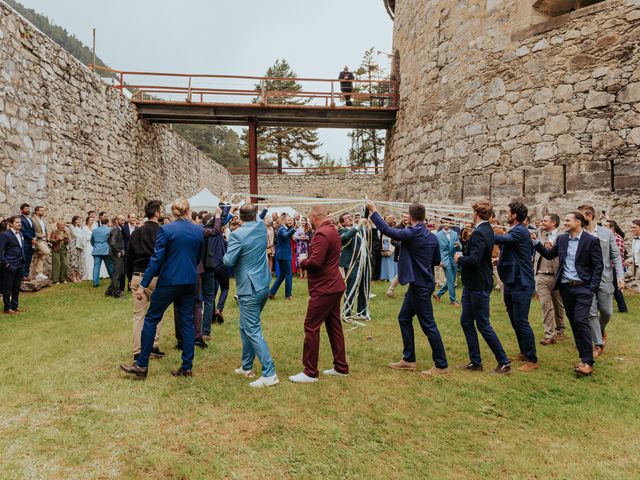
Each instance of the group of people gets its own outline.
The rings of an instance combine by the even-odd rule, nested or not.
[[[531,225],[526,206],[517,200],[508,205],[507,228],[498,225],[491,202],[473,204],[473,222],[457,226],[455,217],[444,218],[439,226],[427,221],[425,207],[414,203],[397,223],[394,215],[381,216],[374,204],[368,201],[365,215],[344,213],[335,220],[323,205],[314,205],[307,218],[269,213],[248,202],[234,206],[224,198],[215,212],[191,212],[187,199],[179,199],[172,205],[173,221],[163,216],[161,201],[146,203],[144,223],[133,214],[112,218],[89,211],[84,225],[90,232],[92,282],[97,288],[103,267],[112,279],[105,294],[120,298],[127,287],[133,291],[133,365],[120,365],[125,372],[146,378],[149,358],[165,356],[158,344],[164,312],[173,303],[177,345],[182,351],[183,364],[173,375],[191,376],[195,345],[206,348],[213,323],[223,323],[230,276],[235,276],[242,345],[241,365],[235,373],[253,378],[256,355],[262,366],[262,375],[250,384],[256,388],[279,383],[269,348],[263,336],[260,315],[268,299],[274,298],[281,284],[285,283],[285,298],[292,298],[292,273],[295,268],[308,278],[309,304],[305,323],[303,371],[289,378],[298,384],[318,381],[319,329],[325,323],[334,357],[334,367],[324,373],[338,377],[349,374],[341,321],[355,316],[370,319],[368,285],[376,270],[391,283],[386,295],[393,297],[396,284],[409,285],[398,316],[403,346],[402,359],[389,365],[392,369],[416,369],[413,317],[417,318],[432,350],[433,368],[421,372],[426,376],[450,373],[446,353],[433,313],[432,300],[439,301],[447,291],[452,305],[461,307],[460,323],[468,345],[469,362],[460,367],[468,371],[483,371],[477,332],[486,340],[497,362],[495,374],[510,374],[513,361],[521,362],[519,369],[525,373],[539,368],[535,337],[529,321],[529,305],[536,294],[541,303],[544,317],[544,336],[540,343],[546,346],[565,340],[565,314],[572,328],[580,359],[574,368],[578,375],[591,375],[595,358],[603,354],[607,339],[606,330],[616,297],[620,311],[626,311],[623,295],[625,268],[633,268],[633,274],[640,278],[640,220],[633,220],[633,240],[628,257],[621,228],[612,219],[598,225],[594,208],[585,204],[564,217],[564,234],[557,214],[550,213]],[[49,233],[43,207],[37,206],[32,217],[29,205],[23,204],[20,216],[12,216],[2,223],[0,238],[0,272],[5,314],[18,313],[20,281],[43,276],[47,256],[51,256],[53,282],[84,279],[85,253],[78,216],[68,226],[62,221]],[[519,353],[509,358],[490,323],[490,295],[495,286],[494,271],[500,280],[505,306],[518,342]],[[442,288],[436,290],[436,267],[443,270]],[[463,289],[458,303],[455,288],[459,271]]]

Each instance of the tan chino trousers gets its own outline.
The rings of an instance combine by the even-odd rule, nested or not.
[[[555,275],[551,274],[536,274],[536,292],[538,295],[543,314],[544,332],[544,338],[549,339],[554,338],[556,334],[564,332],[565,328],[564,316],[565,310],[559,290],[554,290],[555,282]]]
[[[130,284],[133,295],[134,310],[133,319],[133,355],[141,353],[141,335],[144,323],[145,316],[147,312],[150,302],[150,298],[156,287],[157,277],[153,278],[148,288],[145,289],[145,295],[142,300],[138,300],[135,294],[139,287],[143,276],[139,274],[134,274]],[[158,344],[163,321],[162,319],[157,325],[156,334],[153,346],[158,348]]]

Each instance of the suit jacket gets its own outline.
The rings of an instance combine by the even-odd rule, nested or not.
[[[131,225],[127,222],[122,228],[122,234],[124,242],[124,250],[126,251],[128,248],[129,241],[132,233],[130,226]]]
[[[33,219],[25,217],[26,216],[22,215],[20,217],[22,227],[21,232],[25,240],[25,247],[31,248],[32,239],[36,237],[36,233],[35,231]]]
[[[223,258],[226,251],[226,244],[223,233],[223,228],[233,217],[229,212],[230,206],[224,206],[223,211],[220,217],[216,217],[204,227],[205,242],[202,254],[202,261],[205,268],[213,269],[223,265]]]
[[[91,236],[90,242],[93,248],[92,253],[93,256],[104,256],[109,255],[110,252],[109,241],[111,229],[106,225],[104,225],[93,229]]]
[[[445,267],[449,268],[455,265],[454,260],[454,256],[456,249],[455,245],[458,240],[458,235],[451,227],[449,231],[451,239],[447,240],[446,234],[444,229],[438,231],[436,235],[438,239],[441,257],[441,261]]]
[[[48,237],[49,232],[45,220],[43,220],[45,227],[44,232],[38,220],[35,215],[32,217],[32,221],[34,226],[35,235],[38,239],[39,240],[46,240]],[[22,223],[22,218],[21,221]]]
[[[534,274],[543,273],[551,273],[556,274],[559,267],[559,259],[549,260],[546,259],[539,254],[539,252],[535,251],[534,266]],[[536,233],[537,238],[544,244],[549,240],[549,232],[540,227]],[[557,236],[555,240],[557,242]]]
[[[400,284],[405,285],[409,283],[432,290],[435,289],[434,266],[439,265],[441,258],[437,237],[429,231],[423,222],[402,229],[390,227],[382,218],[377,211],[370,217],[382,234],[392,239],[401,241],[401,250],[398,261],[398,277]]]
[[[458,264],[461,268],[461,278],[463,285],[466,289],[489,291],[493,289],[492,253],[494,245],[494,234],[491,225],[485,221],[478,225],[473,231],[465,245],[463,256],[459,257]]]
[[[494,236],[495,244],[502,245],[497,267],[500,278],[505,284],[514,285],[520,285],[524,287],[535,288],[535,279],[533,271],[533,247],[529,230],[523,224],[519,223],[504,234]]]
[[[275,246],[276,252],[275,256],[276,260],[292,260],[291,239],[297,230],[294,227],[288,228],[283,225],[278,228],[275,238]]]
[[[593,292],[597,292],[602,278],[603,265],[602,250],[599,242],[597,238],[583,231],[577,249],[575,262],[575,266],[578,276]],[[559,257],[560,264],[556,276],[556,280],[555,289],[559,289],[561,284],[565,261],[568,249],[569,234],[566,233],[559,236],[555,244],[551,250],[547,250],[542,243],[537,242],[534,249],[544,257],[550,260]]]
[[[357,227],[352,227],[350,228],[340,228],[338,231],[341,241],[342,248],[339,260],[339,266],[343,268],[348,269],[351,263],[353,255],[355,241],[355,237],[357,232]]]
[[[14,233],[10,228],[0,234],[0,266],[14,272],[25,265],[24,251],[17,239]],[[22,237],[22,243],[25,243],[24,237]],[[17,234],[21,235],[20,232]]]
[[[118,226],[115,226],[111,228],[109,239],[109,254],[114,257],[123,257],[125,250],[125,244],[124,240],[123,229]]]
[[[615,272],[615,278],[620,279],[624,279],[624,273],[620,251],[616,243],[615,236],[611,230],[601,226],[596,226],[595,235],[598,239],[602,250],[603,266],[602,279],[599,288],[603,291],[609,293],[613,293],[615,289],[613,284]],[[584,234],[590,234],[585,229]]]
[[[227,251],[223,258],[224,264],[228,267],[233,267],[236,280],[237,295],[249,295],[269,287],[271,276],[269,269],[267,255],[267,235],[266,226],[260,216],[256,221],[244,223],[241,227],[232,232],[228,240]]]
[[[308,286],[310,296],[314,296],[339,293],[344,292],[345,286],[342,276],[339,270],[339,261],[341,250],[341,240],[339,234],[331,223],[327,220],[315,230],[309,245],[309,258],[302,260],[300,263],[301,268],[308,270]]]
[[[180,219],[159,228],[153,254],[145,271],[141,284],[144,288],[148,288],[153,278],[158,277],[157,286],[188,285],[196,285],[198,278],[198,266],[201,256],[201,251],[204,240],[203,229],[188,220]]]

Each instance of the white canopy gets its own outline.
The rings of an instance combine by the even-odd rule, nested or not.
[[[270,215],[275,212],[279,215],[283,214],[284,213],[288,214],[289,216],[293,216],[299,213],[294,209],[291,207],[270,207],[268,210],[268,215]]]
[[[200,211],[205,210],[209,212],[213,212],[218,206],[220,202],[220,199],[208,189],[204,187],[204,189],[192,197],[188,199],[192,211]],[[171,213],[171,203],[165,206],[166,213]]]

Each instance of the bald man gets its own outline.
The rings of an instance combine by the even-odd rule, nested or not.
[[[300,268],[308,271],[308,286],[310,297],[304,325],[305,335],[303,354],[304,371],[288,378],[294,383],[312,383],[318,381],[318,364],[320,333],[321,325],[325,323],[334,358],[333,368],[322,372],[326,375],[346,377],[349,371],[346,356],[344,338],[341,321],[340,304],[345,285],[339,270],[339,260],[341,249],[341,242],[339,234],[328,217],[326,208],[322,206],[313,206],[309,214],[309,219],[315,230],[309,248],[309,258],[300,260]]]

